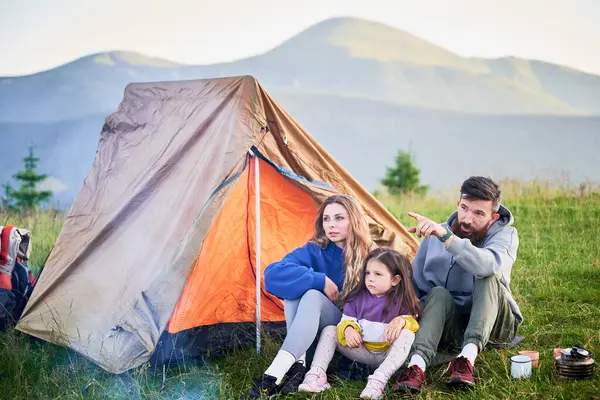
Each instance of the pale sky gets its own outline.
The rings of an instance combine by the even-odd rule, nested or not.
[[[411,33],[463,56],[498,57],[509,55],[558,63],[600,75],[600,0],[302,0],[101,0],[0,0],[0,76],[28,74],[55,67],[91,53],[115,50],[133,51],[186,64],[204,64],[229,61],[265,52],[309,26],[331,17],[350,16],[381,22]]]

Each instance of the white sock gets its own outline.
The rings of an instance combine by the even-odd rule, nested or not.
[[[476,344],[472,343],[468,343],[468,344],[464,346],[461,352],[457,357],[462,357],[460,356],[467,358],[470,362],[473,367],[476,358],[478,354],[478,347]]]
[[[424,373],[426,370],[426,365],[425,361],[420,355],[416,354],[415,354],[410,359],[408,367],[415,365],[416,365],[421,368],[421,369]]]
[[[275,358],[269,367],[264,373],[271,376],[277,378],[276,384],[280,384],[282,379],[284,376],[295,362],[296,360],[294,356],[290,353],[281,349],[277,354]]]
[[[306,353],[303,354],[296,360],[303,363],[302,364],[306,366]]]

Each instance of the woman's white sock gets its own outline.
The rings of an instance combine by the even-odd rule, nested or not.
[[[306,353],[304,353],[296,360],[300,362],[302,362],[306,367]]]
[[[272,376],[276,378],[276,384],[280,384],[284,376],[296,361],[295,357],[290,353],[281,349],[277,354],[275,358],[269,367],[265,372],[265,374]]]

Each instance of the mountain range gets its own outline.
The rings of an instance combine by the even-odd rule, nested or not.
[[[89,55],[57,68],[31,75],[16,77],[0,77],[0,148],[11,148],[0,161],[0,183],[6,182],[21,166],[29,144],[35,144],[41,170],[53,176],[50,188],[63,189],[55,198],[68,204],[76,194],[92,163],[103,119],[117,108],[126,85],[132,82],[184,80],[253,74],[273,97],[367,188],[375,189],[398,149],[414,151],[423,182],[439,190],[455,186],[469,174],[486,174],[499,178],[509,177],[527,180],[537,177],[567,179],[571,182],[600,179],[597,152],[600,142],[600,77],[546,62],[510,57],[496,59],[466,58],[402,31],[379,23],[351,18],[335,18],[318,23],[264,54],[227,63],[200,66],[186,65],[129,52],[111,52]]]

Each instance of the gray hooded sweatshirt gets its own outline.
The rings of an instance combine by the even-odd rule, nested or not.
[[[447,249],[434,235],[423,240],[412,263],[413,267],[414,280],[418,295],[422,303],[431,289],[437,286],[445,288],[451,293],[459,312],[469,314],[471,309],[473,287],[475,279],[496,275],[519,325],[523,322],[523,317],[516,302],[512,296],[510,288],[510,277],[512,266],[516,259],[519,241],[516,228],[512,226],[514,221],[512,214],[506,207],[500,206],[499,212],[500,218],[492,224],[479,247],[474,246],[469,239],[464,239],[454,236],[453,241]],[[454,212],[442,226],[449,229],[457,218],[457,212]]]

